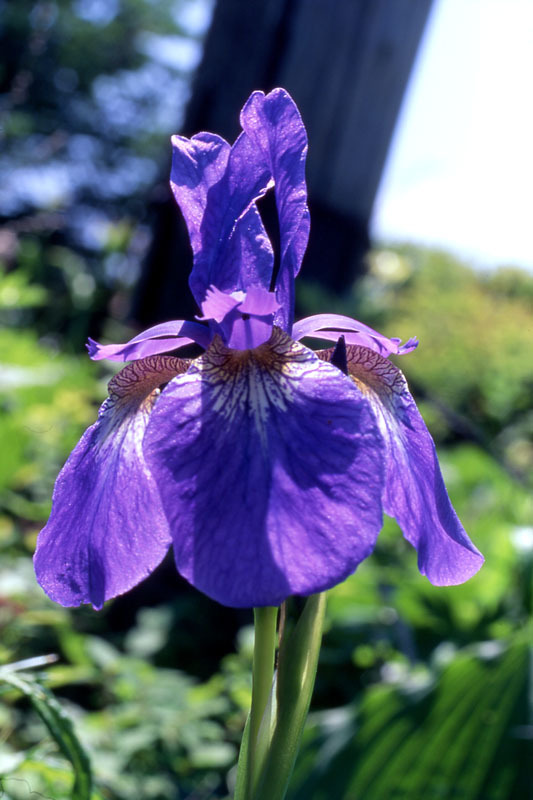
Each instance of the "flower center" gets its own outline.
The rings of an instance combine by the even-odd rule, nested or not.
[[[274,315],[279,306],[274,293],[260,286],[251,286],[245,291],[222,292],[214,286],[210,286],[206,294],[206,298],[202,304],[203,319],[216,324],[216,330],[220,335],[228,348],[238,350],[254,349],[270,339],[274,322]]]

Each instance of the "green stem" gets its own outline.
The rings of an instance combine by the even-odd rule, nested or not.
[[[314,685],[321,642],[326,600],[325,592],[308,598],[303,612],[294,629],[281,643],[278,668],[277,689],[278,700],[276,722],[262,771],[261,780],[252,800],[284,800],[298,751]]]
[[[265,743],[259,741],[260,728],[269,699],[272,688],[277,638],[276,631],[278,608],[274,607],[262,607],[254,609],[255,636],[254,645],[252,683],[252,698],[250,716],[249,738],[247,755],[246,796],[247,800],[251,800],[262,765],[267,747]],[[262,738],[268,735],[269,727],[268,720],[264,720]]]

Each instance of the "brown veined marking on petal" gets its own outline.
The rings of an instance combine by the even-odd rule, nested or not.
[[[94,444],[101,458],[108,458],[109,449],[118,449],[127,431],[136,430],[138,441],[142,439],[146,422],[162,386],[177,375],[186,371],[190,364],[189,360],[163,355],[155,355],[130,363],[112,378],[108,385],[109,396],[101,407],[98,420],[98,427]]]
[[[363,394],[379,395],[381,402],[393,403],[393,395],[401,395],[407,390],[407,382],[402,372],[394,364],[371,349],[361,346],[351,346],[346,347],[349,375]],[[317,351],[317,355],[323,360],[330,361],[335,348]]]
[[[302,353],[301,346],[293,340],[283,331],[279,327],[274,327],[270,339],[256,348],[243,350],[235,350],[227,348],[219,336],[215,337],[209,349],[202,359],[202,368],[208,373],[216,373],[222,379],[229,379],[243,372],[253,361],[259,367],[267,371],[283,373],[289,363],[298,360],[305,360],[307,356]]]
[[[145,406],[146,410],[151,410],[160,387],[179,374],[186,372],[192,360],[163,355],[154,355],[130,363],[112,378],[108,385],[110,399],[118,405],[125,405],[137,407]]]
[[[212,399],[213,410],[230,419],[238,412],[246,409],[253,416],[262,443],[267,450],[266,423],[271,408],[275,407],[281,411],[285,411],[292,398],[294,390],[290,383],[294,376],[294,364],[300,362],[305,364],[309,359],[309,351],[302,345],[294,341],[279,328],[274,328],[269,340],[256,348],[245,350],[235,350],[227,348],[219,337],[215,337],[208,351],[196,361],[196,366],[213,388]]]
[[[212,384],[223,386],[227,389],[238,386],[240,381],[247,378],[251,380],[253,376],[265,379],[270,377],[281,389],[287,386],[287,378],[290,378],[291,367],[296,362],[304,362],[308,360],[308,352],[305,347],[291,339],[286,333],[276,326],[269,340],[256,348],[244,350],[234,350],[226,347],[220,338],[216,336],[207,352],[197,360],[198,367]]]

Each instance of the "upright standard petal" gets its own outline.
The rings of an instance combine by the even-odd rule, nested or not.
[[[198,253],[202,248],[202,225],[207,203],[209,190],[223,178],[226,169],[231,147],[223,138],[215,134],[203,132],[196,135],[190,139],[177,135],[171,137],[172,151],[172,161],[170,181],[171,188],[184,217],[188,230],[193,253]]]
[[[39,535],[34,560],[37,579],[47,594],[55,601],[68,607],[90,602],[96,609],[101,608],[105,600],[125,592],[149,574],[165,556],[171,542],[167,520],[161,506],[158,489],[143,456],[142,441],[152,407],[159,392],[158,387],[186,369],[189,363],[173,357],[155,356],[129,364],[110,381],[108,398],[101,407],[97,422],[86,431],[57,478],[53,496],[51,517]]]
[[[304,125],[295,103],[284,89],[275,89],[265,96],[263,92],[254,92],[242,109],[241,122],[243,129],[262,154],[269,167],[274,182],[279,221],[281,251],[279,272],[276,283],[276,293],[280,306],[275,322],[289,333],[294,313],[294,280],[299,271],[309,236],[309,214],[307,206],[307,193],[305,179],[305,163],[307,151],[307,137]]]
[[[275,328],[270,341],[253,350],[231,351],[217,338],[186,374],[175,378],[164,390],[154,410],[144,439],[144,454],[157,481],[172,533],[177,569],[197,588],[226,605],[241,607],[277,605],[291,594],[307,595],[328,588],[343,580],[371,552],[381,525],[381,496],[383,488],[383,441],[370,406],[348,377]]]
[[[484,559],[468,537],[451,504],[442,477],[433,441],[409,391],[404,376],[397,367],[377,353],[365,347],[351,346],[346,349],[349,374],[372,405],[387,447],[385,489],[383,498],[384,510],[397,521],[408,541],[417,549],[419,570],[435,585],[453,585],[465,582],[481,568]],[[320,352],[321,357],[330,360],[333,350]]]
[[[220,290],[229,292],[257,284],[268,288],[273,264],[272,249],[255,204],[256,200],[265,193],[271,178],[268,166],[251,140],[243,133],[231,148],[224,140],[212,134],[203,133],[188,139],[177,136],[172,137],[173,155],[171,187],[187,223],[194,256],[194,262],[189,281],[192,293],[199,305],[203,302],[208,287],[215,284]]]

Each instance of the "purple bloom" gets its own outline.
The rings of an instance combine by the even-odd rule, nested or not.
[[[155,326],[122,345],[89,344],[90,358],[132,362],[113,378],[95,424],[85,432],[57,479],[50,520],[39,536],[35,565],[38,580],[52,599],[67,606],[89,603],[99,609],[104,601],[128,590],[155,569],[173,543],[177,569],[191,584],[223,604],[240,607],[277,605],[291,594],[307,595],[332,587],[348,576],[372,552],[385,512],[397,520],[409,542],[417,549],[419,570],[438,586],[467,581],[480,567],[484,559],[470,541],[450,504],[430,437],[402,375],[387,357],[412,351],[418,342],[387,338],[351,318],[330,314],[312,316],[293,325],[294,284],[308,239],[309,224],[304,173],[307,138],[298,110],[287,93],[279,88],[267,95],[255,91],[240,113],[243,131],[233,146],[214,134],[201,133],[189,139],[173,136],[172,189],[186,220],[194,256],[190,288],[202,312],[197,321],[174,321]],[[280,268],[272,291],[273,252],[255,203],[272,186],[275,192],[280,227]],[[337,340],[342,336],[347,343],[344,370],[331,362],[333,349],[315,353],[299,342],[306,337]],[[193,362],[165,354],[193,341],[206,351]]]

